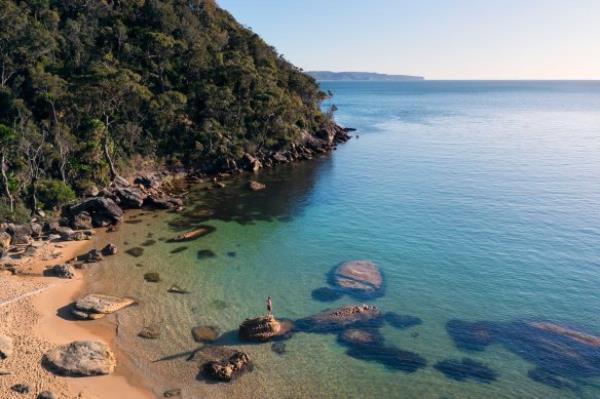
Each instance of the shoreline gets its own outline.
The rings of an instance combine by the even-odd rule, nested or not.
[[[12,356],[0,362],[0,371],[10,374],[0,376],[0,391],[3,398],[18,398],[24,396],[11,390],[11,385],[27,383],[34,398],[42,391],[48,390],[61,398],[100,399],[111,397],[125,397],[129,399],[151,399],[156,397],[141,377],[136,375],[127,355],[121,351],[115,343],[117,328],[112,316],[94,321],[74,321],[64,317],[63,310],[87,290],[87,271],[78,270],[73,280],[42,276],[45,266],[62,263],[109,241],[103,232],[96,228],[96,233],[90,241],[47,242],[34,256],[22,259],[15,263],[17,269],[28,274],[21,275],[0,274],[0,286],[2,290],[0,297],[0,311],[3,321],[0,332],[13,338],[14,352]],[[91,340],[104,342],[111,348],[117,359],[116,372],[105,376],[83,377],[60,377],[43,368],[41,361],[44,352],[57,345],[65,344],[77,340]],[[45,257],[60,250],[60,255],[48,261]]]

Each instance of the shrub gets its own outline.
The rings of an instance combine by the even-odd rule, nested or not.
[[[59,207],[77,198],[76,197],[75,193],[71,187],[61,180],[51,179],[41,180],[38,182],[37,197],[42,204],[44,209],[50,209]]]

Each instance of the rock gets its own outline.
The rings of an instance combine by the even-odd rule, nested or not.
[[[271,350],[277,354],[280,355],[282,355],[286,353],[286,344],[283,342],[279,342],[281,341],[277,342],[273,342],[271,346]]]
[[[48,391],[43,391],[38,394],[37,399],[56,399],[56,397],[52,392]]]
[[[11,390],[20,394],[26,394],[30,392],[30,388],[28,385],[24,384],[16,384],[12,386],[11,385]]]
[[[182,252],[188,249],[189,248],[185,246],[182,246],[180,247],[175,248],[169,252],[172,254],[174,254]]]
[[[490,323],[479,321],[471,322],[453,319],[446,322],[446,328],[447,332],[453,340],[457,348],[466,350],[479,351],[483,350],[494,341],[496,328]]]
[[[149,272],[144,274],[144,280],[148,282],[156,283],[161,281],[159,273],[155,272]]]
[[[88,294],[76,302],[72,312],[75,317],[82,319],[96,319],[104,317],[107,314],[113,313],[124,308],[137,303],[134,299],[126,297],[119,297],[101,294]]]
[[[144,248],[140,247],[133,247],[128,249],[124,252],[134,257],[139,257],[143,254],[144,250]]]
[[[133,186],[124,186],[118,185],[114,187],[113,191],[117,198],[118,204],[125,208],[141,208],[147,196],[142,190],[137,187]]]
[[[168,242],[182,242],[194,240],[201,237],[211,233],[217,229],[213,226],[203,225],[194,230],[189,231],[181,234],[173,238],[168,240]]]
[[[99,262],[102,260],[102,256],[100,252],[96,249],[91,249],[91,250],[84,254],[76,257],[76,261],[78,261],[86,263],[94,263]]]
[[[367,260],[357,260],[343,263],[334,270],[333,277],[333,281],[336,286],[341,288],[349,294],[360,297],[370,297],[380,296],[382,289],[382,276],[377,266],[373,263]]]
[[[93,228],[92,218],[91,214],[86,211],[82,211],[72,217],[71,222],[71,227],[76,230],[84,230]]]
[[[7,251],[10,247],[12,238],[10,234],[4,231],[0,231],[0,251]]]
[[[296,327],[301,330],[313,332],[333,332],[342,330],[346,328],[357,328],[361,327],[366,328],[370,327],[373,328],[380,326],[382,323],[381,313],[377,307],[372,305],[361,304],[359,305],[347,305],[331,310],[327,310],[307,318],[301,319],[296,321]]]
[[[113,184],[119,186],[126,187],[130,185],[129,181],[128,181],[124,178],[120,176],[116,176],[113,181]]]
[[[273,160],[274,160],[281,163],[287,163],[288,161],[288,159],[280,152],[277,152],[272,155]]]
[[[65,264],[60,264],[52,267],[44,271],[44,275],[52,276],[67,279],[71,279],[75,276],[75,272],[73,267],[69,265]]]
[[[89,213],[92,217],[93,225],[97,227],[118,223],[121,219],[123,215],[123,211],[112,199],[103,197],[92,197],[94,198],[89,198],[69,208],[67,212],[71,219],[76,215],[84,211]]]
[[[376,329],[358,329],[352,328],[342,331],[338,337],[338,341],[343,344],[354,346],[358,345],[359,346],[380,345],[383,344],[384,338],[382,334]]]
[[[160,331],[157,327],[153,326],[145,326],[138,334],[139,337],[147,339],[156,339],[160,337]]]
[[[181,396],[181,389],[177,388],[175,389],[171,389],[164,392],[163,395],[166,398],[177,397]]]
[[[13,236],[12,239],[12,244],[15,245],[31,245],[33,242],[33,238],[29,235],[19,235],[17,236]]]
[[[163,193],[161,194],[152,194],[147,197],[145,201],[145,205],[158,209],[175,209],[179,208],[183,206],[183,200],[173,197],[167,195]]]
[[[145,174],[147,175],[143,175],[137,176],[134,180],[134,184],[143,186],[146,188],[157,188],[161,185],[161,181],[160,177],[155,174]]]
[[[207,376],[213,379],[228,382],[240,375],[243,371],[249,367],[250,363],[250,358],[245,352],[236,352],[228,358],[218,361],[211,361],[204,364],[203,369]]]
[[[259,159],[247,153],[246,152],[242,158],[241,163],[241,164],[244,169],[250,171],[257,172],[263,166]]]
[[[118,251],[117,245],[110,243],[103,248],[102,247],[101,254],[104,256],[110,256],[115,255]]]
[[[390,369],[403,371],[407,373],[411,373],[416,371],[421,368],[425,367],[427,363],[425,358],[416,353],[404,350],[391,346],[386,346],[375,345],[371,346],[353,346],[346,351],[346,354],[354,358],[366,361],[379,363]]]
[[[14,346],[13,347],[13,342],[12,338],[9,337],[4,335],[0,335],[0,360],[6,359],[12,355]]]
[[[216,255],[212,250],[208,249],[201,249],[203,250],[198,250],[197,254],[197,258],[200,259],[205,259],[212,258],[216,257]]]
[[[192,328],[191,332],[193,337],[196,342],[201,343],[208,342],[212,342],[218,339],[220,335],[220,331],[218,327],[209,325],[205,326],[199,326]]]
[[[281,336],[291,331],[293,327],[290,321],[285,320],[280,322],[272,316],[258,316],[260,317],[246,319],[239,327],[239,335],[240,339],[250,341],[267,341],[274,337]]]
[[[250,190],[254,191],[258,191],[262,190],[266,188],[266,185],[257,181],[252,180],[251,182],[250,180],[248,187],[249,185]]]
[[[73,376],[71,377],[106,375],[111,374],[114,370],[116,366],[116,360],[114,355],[104,343],[92,341],[74,341],[69,344],[57,347],[46,353],[44,357],[44,364],[51,370],[57,374],[64,376]]]
[[[144,246],[151,246],[156,244],[156,240],[150,239],[145,240],[141,245]]]
[[[171,293],[180,294],[189,294],[189,291],[182,288],[175,284],[173,284],[168,288],[167,292]]]

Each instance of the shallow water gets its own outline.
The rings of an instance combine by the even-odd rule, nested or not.
[[[123,224],[110,238],[121,248],[142,247],[144,253],[137,258],[122,252],[95,269],[91,289],[140,297],[140,306],[121,311],[118,344],[156,385],[157,394],[168,388],[182,387],[185,394],[209,397],[276,398],[593,398],[600,397],[600,375],[570,370],[567,388],[532,380],[528,375],[537,358],[518,352],[544,349],[528,341],[508,342],[506,334],[477,352],[458,348],[446,330],[448,320],[485,321],[504,326],[523,320],[546,320],[600,335],[600,245],[600,83],[594,82],[325,82],[322,86],[335,92],[339,123],[358,128],[356,137],[330,155],[312,161],[261,172],[256,179],[267,184],[266,191],[249,192],[243,179],[229,181],[225,189],[191,192],[185,214],[162,212],[127,216],[142,223]],[[312,299],[312,290],[327,286],[327,273],[341,261],[367,258],[379,264],[385,278],[385,295],[369,302],[385,310],[418,317],[423,322],[400,330],[386,323],[381,329],[386,345],[417,353],[428,365],[410,373],[349,355],[333,334],[298,333],[285,342],[285,354],[275,353],[270,344],[242,345],[234,333],[243,318],[263,313],[266,295],[273,296],[275,316],[297,319],[355,300],[347,296],[329,303]],[[254,371],[229,384],[210,384],[198,377],[198,365],[186,360],[186,353],[198,347],[189,331],[197,324],[217,325],[225,334],[222,342],[248,351],[255,363]],[[473,359],[492,369],[495,380],[449,378],[432,366],[445,360]],[[169,243],[164,240],[201,223],[216,227],[215,232],[189,243]],[[136,337],[144,325],[159,325],[163,334],[155,341]],[[591,347],[592,371],[600,367],[600,349]],[[142,275],[159,271],[162,282],[149,284]],[[187,295],[166,293],[173,283],[192,292]]]

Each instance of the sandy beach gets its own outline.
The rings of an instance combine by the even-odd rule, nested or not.
[[[156,397],[129,371],[127,357],[118,352],[113,344],[117,331],[115,319],[110,317],[95,321],[73,321],[60,310],[73,302],[85,289],[85,271],[78,270],[73,280],[42,276],[45,267],[64,262],[92,248],[105,244],[106,238],[100,234],[89,241],[53,242],[43,242],[34,256],[3,262],[14,264],[17,274],[0,270],[0,334],[12,337],[14,345],[13,355],[4,360],[0,360],[0,397],[4,399],[17,398],[36,398],[41,391],[50,391],[58,398],[73,398],[90,399],[113,398],[143,399]],[[44,353],[53,347],[71,342],[76,340],[91,340],[105,342],[117,356],[117,367],[114,373],[108,376],[71,378],[58,376],[43,368],[41,361]],[[11,388],[14,384],[27,384],[30,389],[28,394],[15,393]]]

